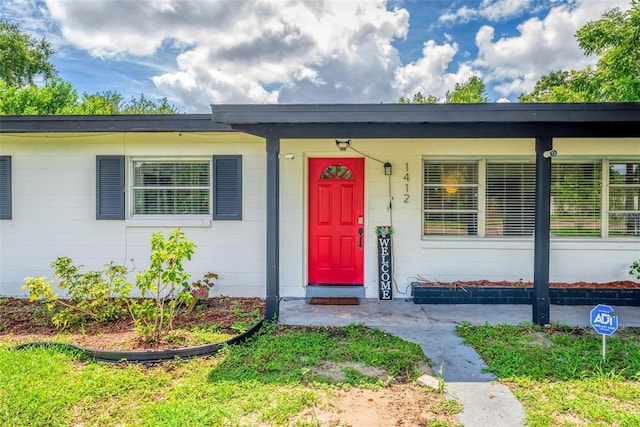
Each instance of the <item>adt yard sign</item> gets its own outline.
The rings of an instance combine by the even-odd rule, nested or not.
[[[591,310],[590,317],[590,324],[598,333],[602,335],[602,354],[603,360],[606,356],[606,336],[611,335],[615,332],[618,326],[618,320],[617,316],[613,316],[613,309],[608,306],[600,304]]]
[[[605,335],[612,335],[616,330],[618,326],[618,320],[617,316],[613,316],[613,310],[611,307],[604,305],[599,305],[591,310],[590,321],[591,326],[599,333]]]

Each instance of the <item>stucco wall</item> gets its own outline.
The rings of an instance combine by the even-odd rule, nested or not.
[[[67,256],[90,269],[100,268],[109,261],[125,264],[132,272],[131,277],[148,266],[150,234],[156,231],[167,232],[179,226],[198,247],[187,268],[195,280],[210,271],[221,274],[213,292],[220,294],[237,296],[264,295],[265,248],[264,142],[252,136],[228,132],[210,133],[119,133],[97,134],[1,134],[0,155],[12,155],[13,220],[0,220],[0,295],[25,295],[21,289],[24,276],[53,276],[49,265],[56,257]],[[96,220],[96,155],[155,156],[210,156],[216,154],[241,154],[243,162],[243,221],[179,220],[143,220],[133,219],[110,221]]]

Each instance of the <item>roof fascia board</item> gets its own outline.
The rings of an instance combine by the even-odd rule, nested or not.
[[[600,122],[623,122],[640,120],[640,103],[563,104],[523,103],[488,103],[484,104],[292,104],[275,104],[249,105],[245,104],[211,105],[213,117],[213,121],[230,125],[247,124],[265,124],[324,123],[328,124],[345,123],[402,123],[406,124],[421,123],[496,123],[531,122],[536,123],[559,122],[579,123]]]
[[[161,115],[113,115],[61,116],[0,116],[0,133],[67,132],[158,132],[233,131],[229,125],[212,122],[210,114],[163,114]]]

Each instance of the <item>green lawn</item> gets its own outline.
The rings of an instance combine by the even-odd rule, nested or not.
[[[488,370],[496,374],[501,382],[509,386],[526,410],[530,426],[640,426],[640,329],[619,329],[612,337],[607,338],[607,358],[603,361],[601,353],[601,336],[590,329],[561,327],[543,328],[528,325],[514,326],[507,325],[487,326],[473,326],[465,322],[457,328],[458,334],[482,356],[488,366]]]
[[[23,426],[101,425],[136,426],[308,425],[322,425],[315,419],[290,421],[304,409],[312,408],[334,390],[351,387],[380,388],[397,378],[416,379],[426,359],[418,346],[380,331],[358,326],[305,330],[271,325],[242,345],[231,346],[215,357],[174,362],[153,366],[97,363],[86,359],[80,354],[58,348],[34,348],[14,350],[0,344],[0,425]],[[454,425],[452,412],[441,392],[423,390],[439,403],[435,408],[436,418],[431,425]],[[329,361],[338,363],[351,362],[342,369],[345,377],[337,380],[322,373],[321,367]],[[385,368],[386,378],[370,375],[359,366]],[[437,415],[438,408],[449,408]]]

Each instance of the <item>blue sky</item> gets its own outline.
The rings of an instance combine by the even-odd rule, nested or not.
[[[208,112],[210,103],[329,103],[396,102],[400,96],[409,96],[418,91],[441,98],[457,84],[476,74],[484,80],[491,102],[516,101],[519,94],[530,91],[539,77],[553,70],[582,68],[598,59],[583,57],[573,35],[577,29],[609,8],[629,8],[630,0],[309,0],[0,0],[0,19],[18,23],[24,31],[49,40],[57,51],[52,60],[62,78],[72,83],[79,93],[116,91],[127,97],[144,95],[153,99],[164,97],[185,112]]]

